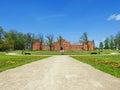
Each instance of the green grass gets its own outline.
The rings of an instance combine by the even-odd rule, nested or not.
[[[111,54],[111,53],[119,53],[120,52],[120,50],[100,50],[100,51],[102,51],[102,52],[100,52],[100,54]],[[99,51],[99,50],[98,50]]]
[[[71,56],[74,58],[82,62],[89,64],[95,68],[96,68],[104,72],[108,73],[112,75],[120,78],[120,55],[103,55],[99,56]]]
[[[0,72],[8,69],[14,68],[18,66],[19,66],[32,62],[43,59],[43,58],[47,58],[49,56],[8,56],[1,54],[0,55]]]
[[[25,50],[24,53],[27,52],[31,53],[31,55],[60,55],[60,51],[58,50],[50,51],[46,50],[42,51],[37,51]],[[99,50],[90,51],[80,50],[65,50],[64,55],[90,55],[91,52],[97,52],[98,54]],[[101,54],[109,54],[115,52],[113,53],[117,53],[120,51],[116,50],[102,50]],[[19,50],[20,51],[10,51],[10,53],[15,53],[20,54],[23,52]],[[9,52],[8,51],[8,53],[9,53]]]

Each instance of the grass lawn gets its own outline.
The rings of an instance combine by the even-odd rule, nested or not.
[[[2,53],[0,53],[0,72],[11,68],[15,68],[15,67],[19,66],[32,62],[43,59],[43,58],[47,58],[49,56],[7,56]]]
[[[25,50],[24,53],[27,52],[27,53],[31,53],[31,55],[60,55],[60,51],[59,50],[49,51],[48,50],[42,51],[37,51]],[[64,55],[90,55],[91,52],[97,52],[98,54],[99,50],[88,51],[84,50],[65,50],[64,53]],[[104,54],[108,54],[115,53],[119,53],[119,51],[117,50],[101,50],[103,51],[99,53]],[[10,53],[15,53],[20,54],[23,52],[19,50],[20,51],[10,51]]]
[[[82,62],[89,64],[94,67],[100,70],[115,76],[120,78],[120,55],[95,55],[97,56],[93,55],[95,56],[92,55],[90,56],[71,56],[74,58]]]

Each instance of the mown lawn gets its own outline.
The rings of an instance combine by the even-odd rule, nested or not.
[[[31,53],[31,55],[60,55],[60,51],[58,50],[51,51],[47,50],[39,51],[41,50],[37,51],[25,50],[23,53]],[[90,55],[92,51],[93,52],[97,52],[99,54],[99,50],[88,51],[86,50],[65,50],[64,53],[64,55]],[[100,53],[101,54],[108,54],[115,53],[119,53],[119,51],[117,50],[102,50]],[[7,53],[11,53],[22,54],[22,50],[21,52],[20,50],[18,51],[10,51]]]
[[[8,56],[1,54],[0,55],[0,72],[11,68],[15,68],[15,67],[19,66],[32,62],[43,59],[43,58],[47,58],[49,56]]]
[[[27,52],[32,54],[30,55],[60,55],[61,54],[59,50],[50,51],[48,50],[39,51],[41,50],[37,51],[25,50],[24,53],[28,53]],[[93,51],[87,51],[73,50],[65,50],[64,53],[64,55],[80,55],[91,54],[89,53]],[[8,53],[13,53],[22,54],[22,51],[12,51]]]
[[[100,70],[115,76],[120,78],[120,55],[103,55],[99,56],[100,55],[96,56],[71,56],[74,58],[82,62],[89,64],[94,67]]]

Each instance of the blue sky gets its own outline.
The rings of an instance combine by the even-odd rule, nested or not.
[[[2,26],[3,27],[5,31],[10,31],[8,30],[14,29],[20,32],[27,33],[33,33],[37,35],[37,34],[41,33],[45,35],[49,34],[53,34],[56,38],[58,35],[62,35],[66,40],[73,42],[78,42],[79,38],[83,33],[83,32],[87,32],[88,34],[89,40],[94,40],[97,42],[103,41],[105,37],[107,37],[111,35],[115,35],[119,30],[120,32],[120,0],[0,0],[0,26]]]

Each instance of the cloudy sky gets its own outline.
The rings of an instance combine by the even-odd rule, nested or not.
[[[2,26],[3,27],[5,31],[9,31],[10,29],[14,29],[20,32],[27,33],[33,33],[37,35],[37,34],[41,33],[45,35],[49,34],[53,34],[56,38],[58,35],[62,35],[66,40],[73,42],[77,42],[84,31],[88,33],[89,40],[94,40],[97,42],[103,41],[105,37],[109,37],[110,35],[114,35],[118,32],[120,31],[120,0],[0,0],[0,26]]]

